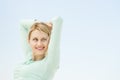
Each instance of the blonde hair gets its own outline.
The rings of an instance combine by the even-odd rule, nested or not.
[[[35,23],[31,26],[28,36],[29,41],[30,39],[30,38],[32,31],[37,30],[45,32],[47,34],[48,34],[49,37],[51,33],[51,29],[50,25],[46,24],[48,23],[41,22],[37,22]],[[51,24],[51,26],[52,26],[52,25]]]

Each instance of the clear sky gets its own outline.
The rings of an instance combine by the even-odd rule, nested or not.
[[[120,80],[120,1],[118,0],[1,0],[0,3],[0,36],[0,45],[1,43],[0,50],[0,64],[1,62],[0,69],[0,80],[13,80],[13,70],[15,65],[23,61],[24,57],[21,47],[19,25],[20,20],[23,19],[38,19],[42,21],[46,21],[51,19],[52,17],[56,16],[60,16],[62,17],[64,21],[62,30],[61,47],[61,59],[60,68],[56,74],[54,78],[54,80]]]

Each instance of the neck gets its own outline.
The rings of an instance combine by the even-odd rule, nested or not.
[[[39,55],[33,55],[32,61],[33,60],[34,61],[38,61],[43,59],[45,56],[39,56],[41,55],[37,56]]]

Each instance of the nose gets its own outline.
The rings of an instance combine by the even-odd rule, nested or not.
[[[42,46],[44,44],[40,41],[38,41],[37,45],[40,46]]]

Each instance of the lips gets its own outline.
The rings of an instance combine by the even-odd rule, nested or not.
[[[44,50],[44,47],[36,47],[37,50]]]

